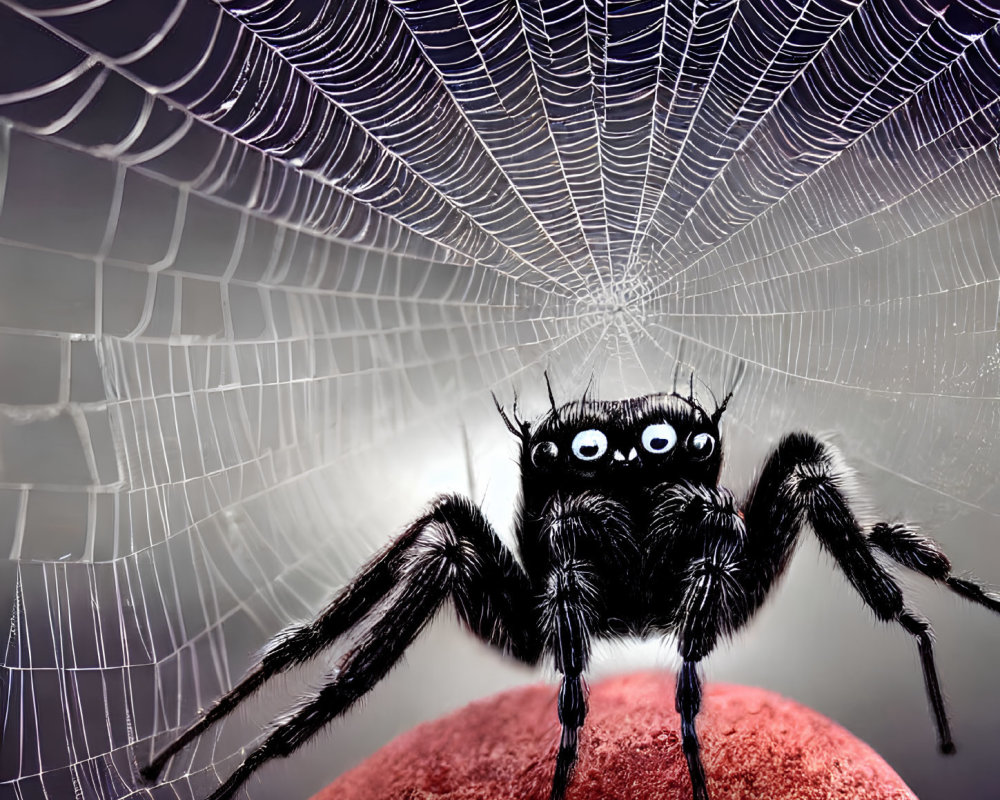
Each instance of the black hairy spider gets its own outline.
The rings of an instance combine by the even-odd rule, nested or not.
[[[551,800],[562,799],[577,758],[578,733],[588,712],[583,681],[594,637],[674,634],[683,660],[676,684],[676,708],[682,719],[682,740],[695,800],[709,800],[695,723],[702,696],[698,666],[721,639],[743,627],[760,606],[789,561],[801,527],[807,523],[879,620],[897,623],[916,639],[941,753],[955,751],[934,661],[929,623],[908,607],[885,557],[940,582],[965,598],[1000,612],[1000,598],[975,580],[953,577],[948,558],[936,543],[905,525],[882,523],[863,531],[847,497],[851,476],[836,450],[808,433],[787,434],[771,452],[746,500],[739,502],[719,482],[722,459],[719,423],[732,392],[710,413],[693,398],[673,392],[604,403],[585,398],[557,407],[549,387],[551,410],[530,424],[496,406],[507,427],[519,439],[522,498],[516,525],[519,560],[504,546],[477,506],[461,496],[442,496],[360,572],[314,621],[289,628],[273,641],[257,667],[142,769],[143,777],[154,781],[170,758],[275,675],[318,654],[363,621],[371,622],[322,688],[277,725],[209,799],[229,799],[255,771],[271,759],[288,756],[367,693],[386,674],[441,605],[450,598],[466,626],[481,639],[528,665],[550,656],[562,677],[557,712],[562,727],[551,790]]]

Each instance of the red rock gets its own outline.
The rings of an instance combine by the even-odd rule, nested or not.
[[[555,707],[556,686],[546,685],[516,689],[470,705],[441,719],[423,724],[396,739],[314,796],[318,800],[547,800],[559,732]],[[760,689],[708,683],[698,724],[711,800],[916,800],[915,795],[871,748],[825,717],[792,701]],[[581,734],[580,761],[565,800],[691,800],[691,787],[681,747],[672,676],[664,673],[642,673],[606,680],[591,688],[588,719]]]

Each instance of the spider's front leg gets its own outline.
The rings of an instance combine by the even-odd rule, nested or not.
[[[753,579],[746,555],[746,528],[731,494],[725,490],[682,483],[665,485],[659,490],[650,525],[649,586],[664,587],[664,596],[652,598],[654,614],[665,628],[676,632],[682,663],[675,688],[675,706],[681,718],[682,745],[691,781],[694,800],[710,800],[695,721],[701,705],[702,689],[698,670],[700,662],[713,650],[720,639],[730,635],[745,624],[754,609],[747,586]],[[669,587],[678,587],[672,595]]]
[[[535,664],[542,650],[534,622],[536,612],[527,577],[476,506],[460,496],[442,497],[383,553],[367,565],[358,576],[313,623],[293,628],[272,647],[262,664],[201,719],[147,769],[157,771],[178,748],[233,709],[270,675],[321,650],[364,619],[375,619],[344,658],[326,685],[274,728],[211,796],[209,800],[228,800],[265,762],[290,755],[331,721],[345,712],[387,674],[444,601],[451,597],[461,618],[480,638],[523,661]]]
[[[552,652],[556,669],[563,675],[558,698],[558,714],[562,729],[551,792],[551,800],[562,800],[576,764],[578,751],[578,736],[588,710],[582,676],[588,665],[591,651],[591,638],[603,615],[608,586],[601,567],[617,557],[626,558],[633,543],[627,509],[593,492],[566,498],[556,495],[544,510],[541,531],[548,545],[549,566],[542,604],[542,624],[547,635],[546,648]]]

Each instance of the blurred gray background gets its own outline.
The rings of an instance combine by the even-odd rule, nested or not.
[[[727,486],[744,492],[775,438],[795,427],[830,435],[859,474],[872,518],[911,519],[941,541],[957,566],[1000,584],[1000,421],[999,16],[984,3],[861,2],[624,3],[153,0],[85,3],[0,0],[0,606],[9,622],[0,677],[0,796],[23,798],[202,798],[230,771],[269,719],[320,678],[338,654],[289,676],[173,761],[157,789],[139,784],[135,766],[240,677],[259,648],[288,622],[306,618],[438,492],[471,490],[498,528],[508,531],[518,488],[513,443],[492,408],[491,389],[529,415],[545,409],[542,370],[549,369],[559,399],[577,397],[591,378],[605,399],[670,388],[675,368],[725,392],[742,360],[747,368],[725,422]],[[831,716],[879,751],[923,800],[998,797],[1000,620],[914,578],[906,586],[934,625],[959,755],[937,757],[915,649],[905,633],[876,623],[808,535],[785,581],[752,626],[707,663],[708,679],[769,687]],[[465,635],[447,611],[364,704],[289,762],[271,765],[247,785],[250,798],[306,796],[411,725],[506,687],[554,677],[512,666]],[[613,645],[601,650],[593,675],[674,664],[670,641]]]

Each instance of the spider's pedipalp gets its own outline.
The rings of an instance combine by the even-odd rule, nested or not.
[[[695,723],[699,702],[698,663],[713,650],[719,639],[742,628],[762,603],[789,561],[803,525],[809,525],[861,597],[880,620],[897,624],[913,637],[918,649],[926,692],[942,754],[955,750],[936,665],[930,624],[906,605],[897,577],[878,559],[876,551],[949,587],[958,594],[994,610],[1000,610],[1000,599],[974,579],[952,577],[950,561],[937,544],[904,525],[876,524],[868,534],[862,527],[852,505],[854,477],[837,450],[810,434],[798,433],[785,436],[769,455],[741,511],[722,488],[680,481],[658,487],[650,525],[649,559],[650,581],[664,588],[662,605],[653,607],[676,633],[683,664],[677,683],[677,707],[682,716],[682,737],[695,799],[704,800],[708,797]],[[675,582],[683,589],[677,593],[668,590]]]
[[[609,561],[624,569],[639,556],[635,540],[631,533],[632,522],[627,508],[603,495],[595,492],[588,492],[568,497],[555,495],[545,509],[541,529],[551,556],[556,557],[576,553],[580,547],[600,550],[603,561]]]

